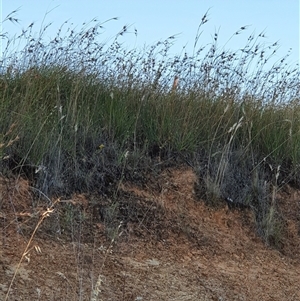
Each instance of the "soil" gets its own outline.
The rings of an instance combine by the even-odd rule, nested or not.
[[[112,201],[108,198],[81,194],[74,195],[68,199],[49,200],[45,197],[37,198],[34,190],[26,180],[0,178],[0,300],[183,300],[300,300],[300,192],[287,186],[276,198],[284,226],[284,231],[278,249],[267,245],[257,234],[254,214],[249,210],[230,210],[226,205],[215,208],[208,207],[195,193],[196,175],[190,167],[168,168],[155,178],[151,177],[142,185],[136,183],[124,182],[118,186],[120,200],[116,211],[112,210],[113,206],[105,206]],[[51,202],[55,202],[52,212],[45,213]]]

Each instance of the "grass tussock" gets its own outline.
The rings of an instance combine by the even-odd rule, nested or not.
[[[300,142],[299,67],[287,65],[288,56],[276,59],[277,43],[267,45],[263,32],[256,35],[252,33],[245,37],[245,47],[237,50],[229,50],[218,45],[218,32],[214,34],[210,44],[199,45],[200,33],[208,19],[205,13],[197,31],[192,56],[185,51],[175,56],[170,55],[175,36],[141,49],[124,49],[122,41],[130,31],[126,25],[110,41],[100,42],[104,24],[115,19],[101,23],[95,20],[78,30],[65,22],[54,37],[47,39],[47,30],[50,24],[36,32],[34,24],[30,24],[19,36],[10,37],[3,33],[1,37],[6,47],[1,59],[0,90],[0,155],[2,172],[17,171],[30,177],[37,189],[46,195],[70,195],[74,192],[95,192],[105,195],[115,195],[119,184],[126,177],[135,177],[140,171],[157,166],[163,162],[189,162],[199,173],[201,197],[215,204],[222,198],[251,207],[256,213],[259,231],[266,240],[276,232],[276,197],[271,187],[278,189],[288,182],[299,185]],[[241,27],[230,39],[241,34],[247,35],[247,28]],[[13,12],[4,22],[15,20]],[[275,178],[274,173],[280,165],[280,174]],[[180,79],[172,89],[174,78]]]

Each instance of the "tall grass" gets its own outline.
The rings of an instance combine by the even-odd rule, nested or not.
[[[8,135],[0,135],[0,143],[7,146],[3,151],[2,169],[16,168],[20,171],[25,164],[39,173],[33,173],[35,184],[45,194],[70,194],[74,191],[97,191],[106,194],[122,176],[124,169],[122,158],[125,152],[129,152],[127,164],[133,164],[128,170],[143,168],[148,164],[181,158],[193,164],[204,184],[206,192],[211,192],[219,198],[229,198],[258,207],[260,202],[268,202],[269,191],[258,192],[267,188],[258,187],[268,178],[265,165],[283,166],[281,181],[299,183],[300,140],[299,65],[291,66],[286,63],[288,56],[276,60],[277,44],[266,44],[263,32],[256,35],[252,33],[245,37],[245,47],[237,50],[229,50],[218,45],[218,33],[215,33],[210,44],[198,46],[202,28],[208,20],[205,13],[196,33],[193,55],[183,52],[174,56],[170,55],[175,36],[143,49],[127,49],[122,46],[122,41],[130,29],[126,25],[111,40],[101,42],[103,24],[115,19],[100,23],[94,20],[78,29],[65,22],[52,39],[46,39],[49,24],[36,32],[34,24],[30,24],[18,37],[1,36],[6,46],[1,60],[0,91],[0,132],[20,138],[14,143],[7,145]],[[230,39],[241,34],[247,35],[247,27],[240,27]],[[251,179],[257,170],[261,171],[259,175],[262,179],[254,183]],[[175,89],[171,89],[175,75],[179,77],[179,86]],[[6,20],[16,19],[11,13]],[[8,131],[13,123],[15,128]],[[20,50],[16,45],[23,45]]]

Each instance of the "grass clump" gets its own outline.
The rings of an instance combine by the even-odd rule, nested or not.
[[[221,199],[228,199],[254,208],[262,235],[268,236],[275,222],[276,216],[269,187],[272,183],[272,172],[266,166],[282,166],[281,174],[276,182],[276,188],[288,182],[299,183],[300,144],[299,67],[287,65],[288,55],[276,61],[277,44],[264,45],[264,33],[248,35],[245,47],[235,52],[218,46],[218,33],[214,33],[211,44],[198,46],[201,31],[208,19],[205,13],[198,28],[192,56],[184,51],[175,57],[169,54],[174,42],[174,36],[144,49],[123,49],[122,40],[130,28],[126,26],[112,39],[104,43],[100,41],[103,24],[95,20],[78,30],[64,23],[54,38],[46,39],[47,26],[35,34],[33,23],[17,37],[2,36],[6,46],[1,60],[0,89],[0,133],[8,133],[17,138],[13,143],[5,142],[6,134],[0,136],[1,166],[4,172],[16,168],[26,174],[25,166],[32,168],[31,177],[37,189],[49,196],[57,194],[70,195],[74,192],[95,192],[106,195],[114,193],[124,176],[129,177],[148,167],[153,168],[163,161],[184,160],[193,165],[199,174],[203,195],[209,202],[216,203]],[[171,88],[175,75],[180,81],[176,89]],[[247,28],[241,27],[231,38],[241,34]],[[123,158],[125,153],[129,155],[125,165]],[[21,49],[15,49],[16,44],[23,45]]]

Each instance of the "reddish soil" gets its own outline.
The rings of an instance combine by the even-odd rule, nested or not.
[[[229,210],[226,206],[216,209],[210,208],[195,196],[194,187],[197,177],[190,168],[166,169],[157,179],[149,178],[148,184],[142,185],[124,182],[119,188],[125,198],[130,196],[131,203],[126,212],[137,211],[135,218],[127,219],[118,229],[117,225],[109,227],[99,220],[94,219],[97,209],[95,196],[74,195],[72,199],[62,201],[54,206],[54,211],[41,222],[31,242],[30,238],[47,205],[47,200],[36,199],[28,182],[22,179],[16,180],[0,179],[0,300],[166,300],[300,300],[300,210],[300,193],[288,187],[278,195],[277,200],[286,228],[280,251],[268,246],[256,235],[254,217],[250,210]],[[75,227],[73,232],[65,233],[62,226],[69,221],[60,219],[59,213],[65,206],[74,207],[81,211],[86,220],[91,220],[88,227]],[[22,257],[29,241],[30,243],[27,253]]]

